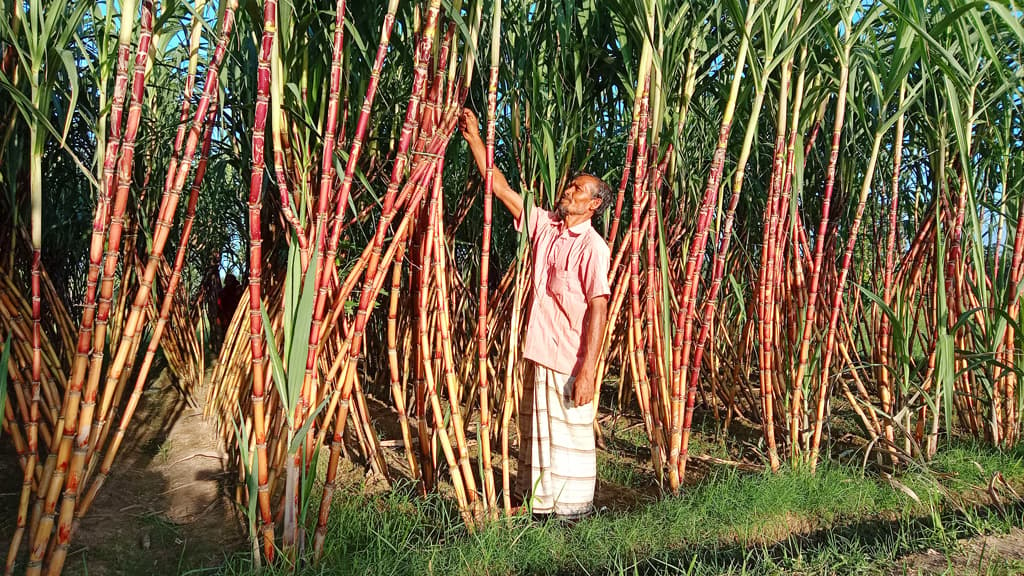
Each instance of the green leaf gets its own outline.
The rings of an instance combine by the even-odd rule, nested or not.
[[[280,398],[285,401],[289,398],[287,377],[285,373],[281,358],[277,349],[270,319],[267,313],[265,305],[261,301],[261,311],[264,330],[267,342],[266,348],[271,361],[272,376]],[[293,418],[293,410],[287,410],[286,415],[290,425]]]
[[[231,420],[235,430],[237,444],[239,448],[240,459],[246,483],[248,495],[246,514],[250,536],[254,536],[256,532],[256,513],[258,486],[257,468],[251,464],[251,454],[248,449],[249,430],[244,417],[239,406],[239,414],[237,420]]]
[[[60,138],[61,142],[65,141],[70,130],[79,94],[78,72],[74,58],[70,51],[66,50],[62,50],[60,54],[70,86],[70,97],[67,106],[67,112],[64,127]]]
[[[294,454],[296,450],[300,447],[310,427],[324,407],[325,407],[329,398],[324,398],[314,411],[312,414],[307,415],[306,419],[300,429],[296,431],[289,445],[289,454]]]
[[[5,407],[7,393],[8,373],[8,367],[12,344],[12,335],[9,334],[5,342],[2,353],[0,353],[0,418],[2,418]],[[0,436],[2,436],[2,428],[0,428]]]
[[[288,356],[288,375],[290,382],[287,399],[289,412],[293,412],[297,404],[301,390],[308,355],[313,312],[317,289],[316,285],[317,271],[317,258],[311,258],[303,284],[300,297],[293,312],[294,322],[291,337],[291,344]],[[313,240],[315,247],[319,242],[319,236]]]

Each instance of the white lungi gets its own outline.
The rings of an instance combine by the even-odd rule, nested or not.
[[[535,372],[533,381],[525,383],[520,411],[520,448],[518,461],[517,492],[524,497],[524,505],[529,494],[533,513],[552,513],[566,517],[576,517],[589,513],[593,507],[596,479],[596,453],[593,427],[594,411],[590,403],[576,408],[572,400],[574,377],[534,364]]]

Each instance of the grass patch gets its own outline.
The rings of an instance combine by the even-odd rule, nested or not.
[[[369,497],[352,489],[336,496],[323,562],[301,574],[445,574],[654,574],[891,573],[894,559],[911,551],[931,548],[955,553],[958,538],[981,533],[1004,532],[1024,522],[1024,510],[1019,503],[996,511],[984,501],[950,503],[952,498],[986,485],[996,471],[1013,480],[1024,479],[1024,460],[1019,453],[1001,453],[969,444],[950,448],[937,457],[931,470],[907,471],[896,484],[862,474],[859,469],[833,465],[820,468],[817,473],[791,468],[780,473],[745,474],[729,470],[719,470],[693,489],[627,513],[604,513],[570,527],[557,521],[537,523],[523,517],[505,519],[475,533],[468,533],[451,503],[438,496],[417,497],[409,486]],[[221,572],[229,575],[250,573],[249,558],[236,556]],[[1003,561],[1009,574],[1020,566]]]

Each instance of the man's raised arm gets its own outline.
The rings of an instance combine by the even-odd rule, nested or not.
[[[469,146],[481,176],[486,178],[486,146],[479,133],[479,122],[475,114],[470,109],[464,109],[460,118],[459,126]],[[492,176],[492,191],[506,207],[517,222],[523,213],[523,199],[516,191],[512,189],[502,172],[495,165]]]

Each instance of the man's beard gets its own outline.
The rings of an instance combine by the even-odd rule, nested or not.
[[[555,207],[554,214],[556,220],[560,221],[564,221],[566,216],[568,215],[567,209],[560,203]]]

